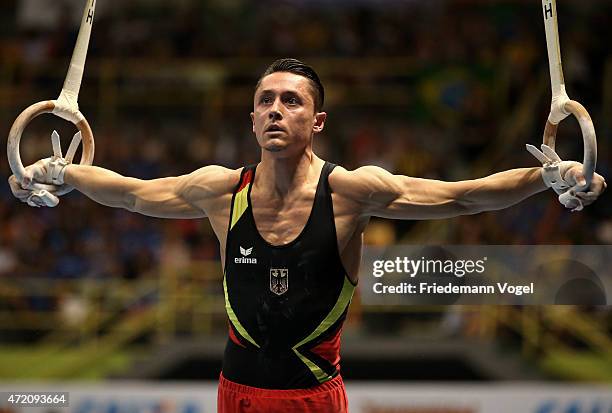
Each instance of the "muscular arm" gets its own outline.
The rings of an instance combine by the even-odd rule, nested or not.
[[[93,200],[106,206],[122,208],[150,216],[164,218],[197,218],[206,216],[205,208],[207,201],[231,187],[230,179],[234,171],[218,166],[209,166],[201,168],[187,175],[149,180],[144,180],[127,177],[106,169],[94,166],[70,165],[66,170],[64,177],[64,182],[72,186]]]
[[[424,219],[447,218],[507,208],[537,193],[547,189],[541,177],[540,168],[525,168],[509,170],[478,179],[453,182],[416,178],[392,174],[381,168],[367,165],[354,171],[339,170],[333,188],[340,195],[351,199],[359,204],[362,215],[399,219]]]

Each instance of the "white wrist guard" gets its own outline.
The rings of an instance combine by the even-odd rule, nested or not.
[[[546,186],[553,189],[559,196],[559,202],[567,208],[572,208],[572,211],[579,211],[583,209],[583,205],[581,200],[575,196],[575,190],[572,183],[566,181],[564,176],[567,170],[578,162],[568,161],[562,161],[556,152],[544,143],[541,151],[532,145],[526,145],[528,151],[542,163],[541,176]]]
[[[557,194],[561,194],[567,191],[571,187],[563,178],[560,171],[559,162],[551,165],[544,165],[541,170],[541,174],[544,182],[548,188],[552,188]]]
[[[64,185],[64,176],[66,168],[68,162],[64,158],[58,157],[52,157],[49,161],[47,167],[47,177],[46,181],[55,185]]]

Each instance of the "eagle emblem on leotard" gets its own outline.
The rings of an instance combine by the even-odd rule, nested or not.
[[[281,295],[288,291],[288,269],[270,268],[270,289],[273,293],[277,295]]]

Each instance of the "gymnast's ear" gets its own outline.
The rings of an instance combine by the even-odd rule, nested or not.
[[[317,112],[315,115],[315,122],[313,126],[313,133],[317,133],[321,132],[324,128],[325,122],[327,116],[327,112]]]

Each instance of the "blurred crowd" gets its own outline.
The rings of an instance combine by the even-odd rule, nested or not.
[[[316,138],[316,150],[322,157],[351,169],[366,164],[380,165],[395,173],[437,179],[457,180],[475,178],[506,169],[538,165],[524,150],[524,142],[538,143],[548,107],[547,65],[539,5],[525,2],[405,1],[343,3],[233,0],[229,1],[131,2],[102,6],[95,21],[89,57],[117,63],[132,58],[163,68],[180,61],[214,60],[222,63],[235,58],[256,59],[291,56],[323,62],[343,57],[354,66],[324,70],[321,77],[330,94],[326,110],[330,113],[325,132]],[[218,260],[219,246],[206,220],[159,220],[101,206],[74,192],[62,198],[58,209],[33,209],[13,199],[6,183],[0,185],[0,276],[82,277],[135,279],[155,275],[159,266],[182,266],[193,260]],[[198,105],[169,110],[162,102],[125,112],[108,122],[91,101],[85,101],[96,140],[95,164],[141,179],[183,174],[210,163],[235,168],[258,161],[258,148],[250,130],[248,99],[242,106],[224,106],[204,122]],[[578,215],[563,211],[550,190],[508,210],[430,223],[374,220],[365,238],[369,243],[498,244],[612,243],[612,222],[605,209],[609,196]],[[43,75],[32,68],[58,61],[67,67],[77,27],[72,16],[81,14],[81,2],[52,2],[61,11],[40,26],[28,18],[37,1],[10,1],[0,4],[0,58],[6,70],[0,73],[0,90],[5,90],[2,115],[9,123],[0,130],[5,137],[11,122],[24,107],[11,104],[6,97],[47,88],[58,93],[62,79]],[[563,55],[568,89],[588,106],[600,133],[599,172],[610,177],[611,158],[605,138],[609,129],[603,91],[610,33],[610,5],[591,6],[589,2],[568,2],[561,11]],[[23,162],[48,156],[50,129],[46,123],[29,127],[22,149]],[[252,89],[261,68],[253,67],[249,76],[225,75],[218,92],[229,94],[235,88]],[[559,140],[577,159],[582,154],[578,127],[564,124]],[[385,63],[387,59],[406,58],[410,63],[405,75],[392,67],[376,70],[358,65],[361,59]],[[347,91],[357,89],[367,92],[367,102],[358,104]],[[11,174],[6,161],[2,161],[0,171],[5,178]],[[174,99],[172,79],[166,89],[166,99]],[[393,91],[408,91],[404,101]],[[131,85],[119,83],[119,95]]]

